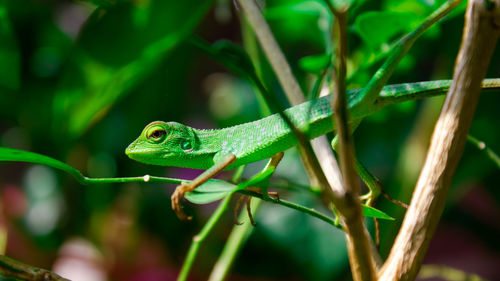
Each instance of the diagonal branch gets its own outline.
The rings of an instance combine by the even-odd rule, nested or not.
[[[337,209],[342,220],[349,251],[349,257],[352,267],[354,280],[375,280],[374,262],[378,259],[375,248],[364,223],[358,197],[342,184],[342,177],[331,148],[324,136],[312,142],[312,147],[320,163],[309,153],[305,153],[308,164],[312,166],[311,170],[320,182],[327,200],[333,203]],[[287,96],[293,105],[303,102],[304,96],[282,52],[254,0],[239,0],[238,2],[254,31],[261,45]],[[310,151],[311,146],[307,142],[300,145],[303,150]]]
[[[500,0],[469,0],[463,38],[455,66],[453,83],[450,89],[434,131],[426,160],[415,189],[411,203],[390,254],[379,275],[379,280],[414,280],[416,276],[442,213],[448,189],[457,165],[460,159],[480,93],[482,80],[485,74],[497,40],[500,35]]]
[[[239,5],[250,25],[254,31],[259,42],[270,64],[277,76],[287,98],[292,105],[297,105],[305,101],[303,93],[298,83],[292,73],[291,68],[288,63],[261,12],[254,0],[238,0]],[[319,172],[321,169],[320,164],[312,154],[320,152],[325,155],[328,155],[329,146],[312,143],[312,147],[306,139],[303,133],[297,130],[293,130],[293,125],[291,128],[296,135],[299,143],[299,151],[308,175],[309,175],[312,185],[328,186],[328,177]],[[334,158],[332,164],[337,168],[335,172],[331,173],[331,181],[335,183],[335,186],[340,186],[341,178],[337,163]],[[331,190],[326,190],[325,196],[329,197],[333,196]],[[323,143],[327,143],[326,139]]]

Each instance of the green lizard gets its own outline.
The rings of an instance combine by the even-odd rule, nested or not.
[[[279,160],[279,153],[297,144],[296,134],[291,129],[297,129],[310,139],[317,137],[334,130],[331,118],[333,112],[330,106],[330,97],[324,97],[306,102],[274,115],[252,122],[218,130],[199,130],[174,122],[153,122],[144,129],[140,137],[127,148],[126,153],[132,159],[149,164],[208,169],[192,182],[178,186],[172,196],[172,207],[180,219],[187,219],[181,208],[180,201],[186,192],[192,191],[224,169],[230,169],[237,166],[271,157],[270,163],[276,165]],[[350,112],[350,121],[353,128],[357,126],[364,117],[381,109],[386,105],[445,93],[452,81],[436,81],[384,86],[398,63],[420,35],[460,3],[460,0],[448,0],[423,21],[421,25],[401,38],[397,43],[383,64],[372,77],[365,88],[348,92],[348,108]],[[500,79],[484,80],[483,86],[485,89],[500,88]]]
[[[147,164],[183,167],[202,169],[209,169],[191,183],[178,186],[172,196],[172,206],[180,218],[186,218],[180,207],[180,200],[186,192],[191,191],[223,170],[269,158],[292,147],[297,144],[297,138],[279,114],[276,114],[251,122],[222,129],[202,130],[189,127],[176,122],[166,122],[158,121],[148,124],[139,137],[126,149],[126,153],[130,158]],[[451,80],[434,81],[392,85],[385,86],[371,107],[363,111],[351,111],[351,122],[355,122],[381,109],[386,105],[438,95],[445,94],[451,84]],[[291,122],[310,139],[323,135],[334,130],[331,118],[333,111],[331,107],[331,96],[324,96],[287,109],[283,112],[289,117]],[[500,89],[500,79],[485,79],[482,86],[485,90],[490,89]],[[351,101],[362,89],[348,91],[348,97]]]

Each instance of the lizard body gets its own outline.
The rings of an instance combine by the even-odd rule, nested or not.
[[[126,153],[132,159],[149,164],[207,169],[192,181],[181,184],[175,190],[171,197],[172,208],[180,219],[189,219],[182,210],[181,202],[185,193],[192,191],[225,169],[271,157],[269,171],[266,165],[265,171],[273,172],[273,166],[277,165],[283,151],[297,144],[297,130],[308,138],[313,138],[334,130],[331,118],[333,111],[330,105],[330,96],[309,101],[273,115],[256,121],[218,130],[199,130],[174,122],[153,122],[146,127],[138,138],[127,148]],[[347,108],[350,112],[350,124],[354,129],[364,117],[381,109],[386,105],[446,93],[452,81],[436,81],[384,86],[400,61],[421,34],[457,6],[460,1],[447,1],[425,19],[419,26],[402,37],[395,45],[384,62],[363,89],[353,90],[347,93]],[[500,88],[500,79],[486,79],[482,86],[487,89]],[[280,69],[280,63],[272,62],[275,70]],[[269,58],[271,52],[266,51]],[[267,192],[263,188],[263,195]],[[281,85],[286,85],[283,80]]]
[[[141,134],[126,150],[126,154],[133,159],[148,164],[205,169],[212,167],[226,155],[233,154],[236,160],[225,168],[227,169],[268,158],[275,154],[286,150],[297,144],[297,139],[291,130],[278,113],[255,121],[221,129],[202,130],[189,127],[176,122],[166,122],[158,121],[148,124]],[[360,119],[381,109],[386,105],[438,95],[445,94],[451,84],[451,80],[439,80],[435,81],[400,84],[385,86],[369,111],[351,111],[351,120]],[[311,139],[335,130],[331,118],[333,111],[331,107],[331,96],[324,96],[284,110],[284,112],[298,129]],[[487,79],[483,81],[483,89],[500,89],[500,79]],[[363,89],[348,90],[348,98],[350,102]],[[355,107],[349,103],[349,108]]]

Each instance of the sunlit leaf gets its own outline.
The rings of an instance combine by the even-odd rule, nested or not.
[[[331,55],[327,54],[320,54],[318,55],[313,55],[301,58],[299,62],[299,65],[304,71],[315,74],[319,74],[320,73],[328,67],[331,61]]]
[[[366,205],[362,205],[363,211],[363,213],[365,217],[382,219],[385,220],[395,220],[394,218],[388,215],[382,211]]]
[[[269,6],[263,11],[265,16],[269,21],[274,32],[280,34],[280,39],[295,44],[311,43],[325,48],[325,42],[331,39],[330,28],[332,21],[332,16],[327,7],[323,1],[275,1],[269,1]]]
[[[237,185],[222,180],[218,180],[214,179],[206,182],[197,188],[192,192],[186,193],[185,198],[189,201],[196,204],[207,204],[219,200],[223,198],[229,194],[252,186],[257,187],[259,186],[273,174],[274,168],[270,167],[270,168],[260,172],[254,176],[249,180],[241,183]]]
[[[20,150],[8,148],[0,147],[0,161],[26,162],[35,164],[39,164],[48,166],[57,169],[61,170],[70,174],[75,177],[78,181],[82,182],[84,181],[84,177],[79,171],[72,167],[60,161],[47,156],[31,152]]]
[[[340,10],[341,9],[345,9],[355,4],[356,4],[357,1],[355,0],[327,0],[330,1],[334,4],[336,8]],[[360,2],[362,2],[361,0]]]
[[[355,25],[356,30],[368,46],[374,49],[385,43],[390,43],[391,39],[397,35],[402,33],[408,31],[416,18],[416,16],[412,13],[400,13],[387,11],[379,12],[375,12],[367,12],[362,14],[356,18]]]
[[[213,180],[208,181],[203,184],[197,188],[192,192],[186,193],[185,198],[189,201],[196,204],[207,204],[219,200],[223,198],[234,191],[235,191],[237,186],[226,181],[213,179]]]
[[[324,13],[325,14],[329,14],[322,2],[314,1],[296,1],[289,3],[285,2],[286,4],[281,5],[273,7],[266,9],[265,14],[266,18],[270,19],[279,18],[288,18],[291,16],[295,17],[298,15],[309,15],[320,16]]]
[[[264,181],[269,180],[270,176],[274,173],[275,168],[273,167],[268,167],[267,169],[260,172],[255,175],[249,180],[238,185],[237,190],[240,190],[245,188],[255,186],[253,187],[257,187],[269,184]]]

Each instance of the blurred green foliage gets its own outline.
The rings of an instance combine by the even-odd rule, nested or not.
[[[70,2],[66,1],[0,0],[0,145],[44,154],[60,160],[93,177],[138,176],[145,174],[191,179],[200,171],[143,165],[125,158],[124,149],[150,121],[159,120],[183,122],[199,128],[215,128],[250,121],[268,114],[248,73],[231,66],[240,56],[227,51],[225,43],[211,44],[223,39],[239,46],[251,57],[255,74],[271,93],[287,106],[283,93],[252,33],[233,1],[173,1],[159,0]],[[174,185],[152,184],[124,184],[83,186],[67,175],[38,166],[0,162],[0,184],[4,221],[9,231],[7,254],[24,262],[48,268],[61,258],[62,248],[74,236],[90,241],[99,252],[110,280],[136,280],[147,275],[158,280],[169,280],[178,272],[193,234],[199,230],[213,209],[212,205],[191,207],[186,211],[196,216],[193,222],[179,222],[171,210],[169,197]],[[343,233],[314,218],[274,205],[264,204],[256,216],[258,224],[236,263],[230,280],[350,280]],[[392,106],[365,121],[354,135],[358,157],[381,181],[389,194],[408,203],[415,180],[410,169],[418,169],[430,131],[441,100],[437,99]],[[363,87],[400,36],[414,28],[444,1],[424,0],[401,1],[397,0],[370,1],[349,1],[349,27],[348,88]],[[498,189],[498,168],[476,149],[468,144],[456,174],[440,230],[459,229],[466,241],[477,246],[483,256],[499,257],[498,226],[500,193]],[[309,95],[335,45],[330,30],[333,19],[322,1],[304,0],[276,0],[263,2],[264,14],[304,91]],[[450,78],[462,31],[464,4],[424,35],[401,63],[390,81],[396,83]],[[500,94],[482,95],[471,131],[473,135],[500,152],[499,110]],[[230,213],[202,247],[193,272],[193,281],[206,279],[233,223]],[[295,150],[290,150],[276,172],[276,178],[307,185],[307,179]],[[279,190],[283,198],[323,210],[321,203],[307,192]],[[381,223],[382,255],[387,253],[398,226],[397,222]],[[400,221],[403,211],[381,199],[378,206]],[[487,76],[500,78],[500,54],[496,51]],[[459,265],[455,257],[433,256],[432,244],[428,260]],[[249,177],[262,168],[262,163],[248,166],[245,176]],[[491,279],[500,277],[488,267],[477,273]],[[195,41],[204,39],[206,49]],[[448,243],[453,248],[452,239],[442,239]]]

